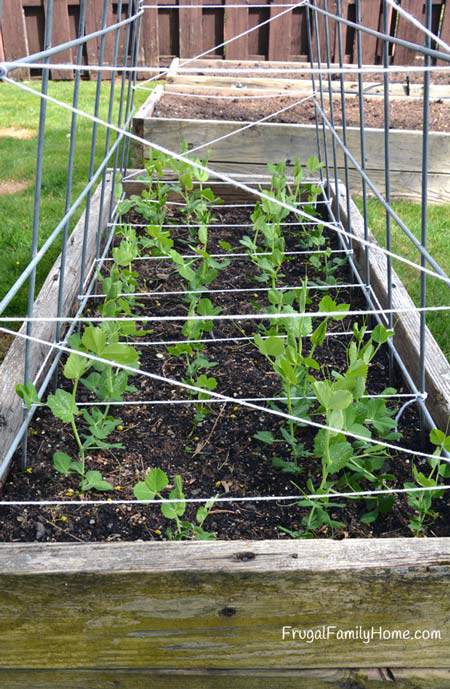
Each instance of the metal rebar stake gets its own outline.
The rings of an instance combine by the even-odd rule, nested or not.
[[[427,219],[428,185],[429,139],[429,106],[430,84],[430,71],[425,71],[423,85],[423,119],[421,187],[421,244],[426,250],[427,244]],[[425,369],[426,351],[426,312],[421,310],[420,315],[419,350],[419,389],[422,394],[426,392],[426,373]],[[420,306],[424,309],[427,305],[427,281],[425,272],[421,272],[420,281]],[[431,32],[432,22],[432,0],[426,0],[426,15],[425,20],[426,26]],[[432,43],[429,35],[425,35],[425,47],[430,48]],[[422,437],[424,443],[424,421],[423,414],[420,414]],[[431,64],[431,57],[426,55],[424,60],[426,67]],[[421,266],[425,267],[427,262],[425,256],[421,253]]]
[[[31,254],[31,261],[35,258],[38,251],[40,232],[40,213],[45,139],[47,108],[47,101],[42,97],[40,104],[38,132],[35,190],[34,197]],[[53,0],[48,0],[46,8],[44,43],[44,50],[51,47],[53,28]],[[36,285],[36,276],[37,268],[36,264],[29,275],[27,306],[27,318],[33,317]],[[27,339],[24,345],[24,384],[29,382],[32,355],[33,351],[33,343]],[[49,70],[44,70],[41,85],[41,93],[48,94]],[[27,439],[25,435],[22,449],[21,466],[24,470],[27,465]],[[26,321],[26,336],[32,336],[32,322]]]
[[[86,203],[84,229],[82,244],[80,264],[80,291],[82,291],[84,286],[87,243],[89,230],[90,212],[92,197],[92,190],[90,190],[86,199]],[[92,178],[94,173],[96,148],[97,140],[98,123],[94,120],[92,129],[91,145],[88,178],[89,182]],[[102,82],[102,72],[100,69],[97,74],[95,102],[94,109],[94,116],[98,118],[100,107],[100,102]],[[99,43],[99,54],[98,58],[100,68],[104,63],[105,42],[106,34],[102,32]],[[109,4],[108,0],[103,0],[102,13],[102,29],[107,29],[107,21]]]

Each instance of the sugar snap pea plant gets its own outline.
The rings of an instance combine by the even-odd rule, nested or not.
[[[416,461],[412,466],[412,474],[413,480],[404,484],[405,488],[437,488],[443,479],[450,479],[450,463],[442,458],[442,451],[450,452],[450,437],[440,430],[435,428],[430,432],[429,439],[434,448],[434,457],[427,460],[428,468],[418,467]],[[409,528],[415,536],[422,536],[426,531],[427,527],[431,526],[437,517],[434,505],[436,501],[442,499],[444,492],[439,490],[416,491],[408,493],[408,504],[413,512],[409,522]]]
[[[77,392],[80,384],[95,394],[98,401],[105,400],[109,402],[120,400],[125,393],[133,389],[129,385],[127,372],[122,370],[114,374],[113,369],[114,363],[137,368],[139,364],[139,353],[130,345],[119,342],[119,332],[111,330],[106,322],[100,326],[89,325],[81,335],[73,335],[69,342],[72,349],[78,350],[69,355],[63,368],[63,375],[70,389],[59,387],[47,397],[46,404],[55,418],[70,428],[77,448],[76,458],[64,451],[56,451],[53,456],[53,465],[56,471],[66,476],[73,474],[80,478],[80,491],[85,492],[90,490],[109,491],[114,487],[96,470],[89,470],[87,466],[88,455],[91,451],[123,447],[119,444],[109,442],[108,437],[121,423],[121,419],[112,417],[109,413],[109,406],[99,407],[80,408],[77,403]],[[37,389],[31,384],[17,386],[17,392],[28,407],[39,402]],[[105,361],[93,360],[84,355],[91,354]]]
[[[338,321],[344,319],[349,304],[337,304],[329,295],[325,295],[320,302],[319,309],[322,313],[336,313],[336,316],[326,316],[321,319],[320,325],[313,329],[312,318],[305,313],[308,296],[308,284],[305,279],[300,289],[294,291],[280,292],[274,291],[268,294],[274,307],[273,312],[287,317],[273,319],[270,326],[254,337],[254,342],[260,353],[264,355],[281,381],[281,391],[286,400],[286,412],[291,416],[309,418],[312,404],[311,396],[313,381],[310,371],[320,371],[320,366],[315,357],[316,349],[322,345],[326,336],[327,327],[330,320]],[[301,459],[310,456],[303,443],[298,440],[299,423],[290,420],[280,426],[281,439],[270,432],[264,431],[257,433],[255,437],[268,445],[287,443],[292,458],[288,461],[277,455],[272,456],[272,464],[287,473],[298,473],[302,471]],[[308,337],[310,345],[308,350],[305,346],[305,341]]]
[[[172,486],[167,474],[161,468],[153,468],[148,471],[143,481],[139,481],[134,487],[134,495],[139,500],[146,501],[158,499],[162,501],[160,508],[162,516],[169,520],[170,525],[166,530],[166,537],[170,540],[211,540],[215,538],[216,534],[205,530],[204,525],[210,514],[215,502],[215,498],[211,498],[198,508],[193,522],[184,518],[187,506],[184,493],[182,477],[178,474],[174,477]],[[163,502],[167,498],[175,502]]]

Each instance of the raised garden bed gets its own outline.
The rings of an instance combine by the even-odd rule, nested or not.
[[[260,95],[257,101],[248,101],[216,98],[209,100],[205,96],[226,93],[213,88],[219,77],[211,77],[207,86],[199,88],[198,78],[182,88],[170,77],[166,93],[160,85],[137,114],[135,120],[135,131],[140,135],[159,142],[172,150],[178,150],[183,139],[191,148],[215,140],[249,123],[257,120],[302,98],[303,93],[297,92],[295,98],[270,98],[262,101],[260,86],[253,91]],[[267,161],[290,160],[294,152],[304,159],[317,153],[314,107],[309,100],[300,105],[254,127],[205,147],[199,155],[205,155],[216,170],[260,173]],[[422,153],[422,105],[420,101],[401,99],[391,103],[390,158],[390,179],[392,196],[420,201]],[[448,130],[450,107],[446,101],[430,103],[430,151],[428,175],[429,199],[437,204],[450,200],[450,134]],[[384,161],[383,101],[372,98],[365,103],[366,149],[365,169],[371,180],[381,189],[384,184]],[[347,138],[349,150],[360,164],[361,158],[358,101],[347,97]],[[349,161],[349,180],[352,195],[361,193],[361,177]],[[340,179],[344,178],[344,156],[338,145],[337,167]],[[188,92],[202,94],[202,99],[168,94],[184,90]],[[335,124],[340,125],[340,98],[335,97]],[[328,160],[332,161],[332,135],[327,131]],[[140,166],[145,150],[136,145],[136,160]],[[242,96],[246,89],[235,89],[237,97]],[[336,125],[336,132],[342,138],[342,128]]]
[[[377,687],[396,678],[398,687],[450,687],[447,636],[450,632],[447,590],[450,578],[448,532],[448,503],[441,500],[431,539],[390,538],[407,535],[411,511],[405,498],[399,498],[393,512],[373,524],[359,519],[368,508],[359,501],[331,513],[336,522],[344,513],[345,527],[325,526],[317,529],[313,540],[292,541],[278,526],[294,531],[304,528],[305,506],[244,502],[238,506],[216,503],[203,528],[231,541],[160,543],[168,524],[157,507],[122,505],[2,508],[0,528],[3,540],[15,541],[2,546],[0,572],[4,617],[0,679],[10,687],[95,686],[113,681],[124,687],[216,686],[285,687]],[[272,450],[254,435],[262,430],[277,435],[280,423],[256,411],[215,403],[207,417],[195,426],[191,406],[125,407],[119,412],[123,422],[108,439],[126,446],[89,454],[89,470],[96,469],[115,487],[114,496],[128,500],[149,467],[159,466],[171,477],[182,474],[187,497],[289,494],[303,477],[284,473],[270,466]],[[66,477],[50,469],[54,451],[77,452],[76,443],[68,439],[67,428],[46,409],[38,409],[29,437],[32,462],[29,472],[13,474],[5,487],[4,499],[75,500],[80,482],[76,474]],[[219,364],[213,371],[221,394],[256,397],[279,395],[279,380],[251,341],[207,345],[205,354]],[[357,609],[359,625],[391,628],[430,627],[440,629],[441,639],[411,641],[380,640],[367,645],[351,639],[328,646],[283,641],[282,626],[315,627],[322,616],[326,624],[354,629]],[[247,294],[210,293],[224,313],[249,313],[268,304],[254,279],[259,270],[248,257],[241,260],[225,256],[231,265],[220,272],[210,289],[249,288]],[[182,315],[186,308],[176,295],[159,296],[160,291],[180,291],[184,284],[171,265],[155,259],[137,268],[138,291],[157,292],[136,309],[143,315]],[[352,324],[348,317],[328,324],[334,334],[320,345],[320,359],[327,370],[345,371],[347,338],[336,334]],[[162,346],[142,349],[142,369],[178,380],[185,375],[182,360]],[[311,284],[321,284],[324,270],[299,255],[286,260],[279,286],[297,284],[306,271]],[[135,375],[130,381],[138,388],[128,399],[166,399],[182,396],[182,392]],[[211,250],[227,253],[249,228],[215,228],[210,224]],[[381,348],[370,369],[368,393],[378,393],[389,383],[386,347]],[[396,327],[412,372],[417,355],[410,315],[400,314]],[[418,419],[410,407],[401,416],[402,445],[417,449]],[[444,385],[436,410],[445,410],[445,371],[439,358],[427,363],[428,386]],[[216,208],[215,224],[249,224],[249,209]],[[312,229],[293,224],[285,229],[286,251],[300,251]],[[336,302],[364,308],[360,290],[327,285]],[[180,339],[180,322],[149,324],[151,340]],[[227,185],[211,183],[211,188],[228,203],[252,203],[253,197]],[[408,457],[394,451],[388,462],[398,487],[408,478]],[[214,336],[252,336],[255,324],[242,322],[240,331],[224,320]],[[383,300],[383,269],[370,254],[377,296]],[[129,195],[143,191],[147,185],[133,170],[125,187]],[[327,276],[329,281],[354,282],[348,268],[342,265]],[[175,249],[189,251],[181,242],[189,228],[172,229]],[[90,301],[85,316],[95,318],[102,299]],[[324,238],[332,250],[340,250],[334,235],[325,229]],[[137,224],[143,218],[134,206],[124,219]],[[318,306],[321,295],[312,288],[310,309]],[[308,449],[312,449],[312,433],[304,428],[302,435]],[[283,443],[278,455],[290,462],[289,450]],[[180,217],[173,209],[166,219],[180,225]],[[397,372],[394,382],[405,395],[407,390]],[[362,232],[354,206],[353,230]],[[404,305],[400,282],[395,307]],[[186,516],[195,523],[195,508],[190,505]],[[346,211],[345,197],[339,195],[341,211]],[[70,382],[61,378],[60,388],[67,390]],[[355,261],[362,263],[364,257],[355,250]],[[315,475],[314,464],[308,464],[308,474]],[[86,390],[78,400],[92,399]],[[18,544],[32,539],[47,543]],[[345,540],[328,540],[333,533]],[[435,351],[430,338],[428,352]]]

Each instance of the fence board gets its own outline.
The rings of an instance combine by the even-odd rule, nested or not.
[[[102,26],[103,4],[103,0],[91,0],[87,3],[86,12],[86,33],[91,33],[99,30]],[[100,37],[87,41],[86,48],[88,65],[99,65]],[[113,52],[114,31],[105,36],[104,61],[105,64],[112,64]],[[108,9],[107,22],[108,26],[115,22],[113,15],[113,5],[111,4]],[[106,79],[110,78],[110,74],[105,72],[102,78]],[[91,72],[91,79],[97,78],[97,73]]]
[[[146,66],[159,66],[159,32],[158,9],[147,9],[142,17],[141,34],[141,58]],[[158,5],[158,0],[147,0],[147,5]]]
[[[379,29],[380,14],[382,9],[382,3],[378,0],[372,0],[369,2],[361,2],[361,14],[362,24],[367,27],[375,30]],[[377,38],[365,33],[361,33],[362,55],[362,60],[363,64],[374,64],[377,52]],[[354,44],[353,57],[353,62],[357,63],[357,42],[355,38]]]
[[[202,52],[202,17],[201,0],[182,0],[182,5],[189,5],[197,9],[188,9],[181,8],[179,11],[179,55],[182,58],[190,58]]]
[[[248,26],[248,10],[243,8],[237,9],[225,9],[224,14],[224,42],[235,36],[247,30]],[[245,36],[232,42],[224,48],[225,57],[231,59],[246,59],[248,56],[248,38]],[[229,4],[238,4],[233,0],[225,0],[225,7]]]
[[[424,34],[407,19],[400,16],[398,22],[397,37],[415,43],[423,45],[424,41]],[[397,65],[404,65],[413,64],[415,60],[415,52],[403,46],[396,45],[394,51],[394,58],[393,62]],[[412,14],[415,18],[424,23],[424,0],[402,0],[402,8]]]
[[[69,14],[68,0],[54,0],[53,9],[53,23],[52,40],[51,42],[53,46],[69,41],[71,37]],[[51,72],[51,77],[56,80],[68,80],[73,79],[73,71],[54,69]],[[73,63],[73,53],[71,48],[56,55],[53,59],[54,62],[69,63]],[[48,0],[46,0],[44,7],[47,13]]]
[[[3,0],[3,10],[1,18],[1,27],[2,31],[4,52],[6,60],[11,61],[22,57],[28,55],[28,45],[24,12],[22,6],[15,0]],[[30,75],[29,69],[23,68],[14,71],[13,76],[17,79],[27,79]]]
[[[199,5],[198,9],[165,9],[175,0],[149,0],[145,3],[163,5],[158,9],[147,9],[142,20],[140,65],[157,66],[160,60],[164,63],[170,58],[177,56],[188,58],[213,47],[282,12],[277,6],[283,0],[258,0],[258,4],[265,4],[268,8],[255,8],[250,0],[247,8],[235,9],[227,6],[236,4],[236,0],[224,0],[224,4],[218,0],[183,0],[183,4]],[[238,60],[263,59],[280,61],[308,59],[309,48],[306,27],[306,8],[297,8],[268,24],[216,51],[215,57]],[[44,25],[44,0],[4,0],[4,6],[0,52],[3,39],[4,60],[14,59],[40,49],[43,41]],[[73,35],[73,19],[80,0],[55,0],[55,19],[56,41],[65,40],[68,35]],[[442,39],[450,43],[450,0],[433,0],[433,30],[440,33]],[[400,16],[398,21],[390,22],[391,34],[420,44],[424,42],[423,32]],[[379,29],[383,0],[362,0],[361,8],[364,25],[374,29]],[[364,64],[380,64],[382,41],[363,33],[362,47]],[[355,30],[341,23],[344,63],[354,63],[357,58]],[[90,0],[87,4],[87,31],[100,29],[103,0]],[[393,61],[396,65],[414,63],[418,56],[414,51],[398,46],[393,47]],[[337,24],[332,18],[328,19],[330,39],[330,60],[337,62]],[[322,64],[326,60],[325,20],[323,15],[318,14],[319,44]],[[423,21],[423,0],[402,0],[402,6]],[[86,47],[87,64],[98,64],[99,38],[89,41]],[[355,20],[355,0],[341,0],[341,10],[343,18]],[[105,37],[105,63],[111,64],[113,56],[114,33]],[[109,0],[108,25],[115,21],[116,0]],[[51,76],[56,79],[74,77],[70,72],[54,69]],[[317,41],[312,23],[312,50],[317,61]],[[24,78],[29,77],[29,71],[15,72],[15,77]],[[69,59],[68,52],[54,58],[55,62]],[[217,9],[201,9],[200,5],[217,4]],[[334,11],[336,3],[328,2],[329,11]],[[323,7],[326,0],[315,0],[318,6]],[[148,77],[148,73],[141,73],[138,78]],[[106,72],[103,78],[110,78]]]
[[[444,3],[443,10],[443,15],[442,24],[440,28],[440,38],[448,44],[450,44],[450,2],[447,3]],[[448,64],[442,60],[438,60],[437,64],[442,65]]]
[[[272,21],[269,25],[268,56],[268,60],[287,60],[291,53],[291,42],[292,12],[286,12],[287,7],[276,9],[276,3],[270,8],[270,19],[282,14],[282,16]]]

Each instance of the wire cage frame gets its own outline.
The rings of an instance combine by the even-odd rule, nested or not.
[[[317,179],[328,218],[319,222],[338,236],[341,251],[347,258],[354,278],[349,286],[361,290],[368,308],[348,313],[370,317],[394,330],[399,310],[394,304],[393,261],[403,261],[420,272],[420,299],[413,311],[418,315],[419,377],[415,381],[394,342],[388,341],[391,366],[398,366],[410,390],[398,414],[413,403],[420,411],[423,428],[437,427],[427,405],[426,359],[427,344],[426,313],[448,309],[427,304],[427,279],[439,280],[447,291],[450,285],[448,274],[427,248],[429,140],[429,91],[433,71],[450,71],[450,47],[432,32],[432,0],[426,0],[426,13],[422,45],[391,35],[389,28],[393,9],[413,23],[418,22],[393,0],[383,0],[383,26],[379,31],[362,24],[361,0],[355,0],[355,22],[343,17],[341,0],[330,1],[303,0],[299,3],[282,5],[279,12],[257,26],[276,21],[299,7],[306,7],[309,62],[315,118],[316,153],[323,166]],[[266,192],[238,175],[221,172],[190,158],[191,153],[212,143],[208,141],[184,154],[168,150],[154,141],[149,141],[131,131],[137,76],[151,69],[139,65],[141,24],[146,13],[155,8],[141,0],[128,0],[128,17],[108,26],[109,1],[103,0],[101,23],[96,32],[86,33],[87,0],[80,0],[78,38],[63,44],[53,45],[54,0],[47,0],[44,50],[19,60],[0,64],[0,79],[9,87],[36,94],[34,89],[14,79],[14,72],[24,66],[42,70],[36,166],[36,177],[30,262],[0,302],[0,331],[11,333],[11,324],[24,323],[17,337],[23,343],[21,369],[23,376],[19,382],[37,382],[41,399],[50,388],[62,356],[70,351],[69,338],[83,323],[109,320],[84,316],[89,300],[102,297],[96,290],[101,267],[108,262],[118,223],[118,205],[124,194],[113,195],[119,180],[127,180],[131,142],[168,154],[176,159],[209,173],[212,179],[246,192],[256,199],[269,198]],[[391,45],[416,51],[421,57],[421,64],[407,69],[423,75],[422,182],[421,236],[419,240],[391,204],[389,94],[390,75],[401,68],[391,66]],[[42,244],[40,234],[44,152],[48,127],[47,104],[52,102],[71,113],[64,216]],[[366,167],[366,140],[364,75],[383,71],[385,185],[382,189],[372,179]],[[56,297],[51,316],[36,314],[37,269],[47,250],[61,240]],[[77,152],[77,123],[81,117],[92,121],[91,146],[87,183],[77,198],[73,198],[74,163]],[[39,404],[23,410],[21,418],[0,460],[0,481],[4,480],[16,452],[21,447],[23,468],[28,464],[27,432]],[[360,160],[350,151],[347,139],[345,74],[356,74],[360,129]],[[76,279],[75,310],[65,309],[71,219],[84,207]],[[74,72],[72,104],[60,102],[49,94],[49,74],[56,67]],[[368,194],[374,195],[386,210],[385,246],[376,246],[369,232]],[[361,187],[363,228],[362,237],[353,232],[349,169],[358,172]],[[371,258],[375,252],[382,256],[387,269],[387,304],[380,304],[372,282]],[[93,113],[85,113],[78,105],[81,77],[87,69],[97,76]],[[234,403],[259,412],[276,413],[273,409],[261,404],[270,398],[236,398],[210,391],[208,403]],[[363,65],[363,40],[369,36],[380,41],[383,47],[383,67]],[[397,228],[420,255],[417,264],[392,250],[393,228]],[[343,28],[351,28],[356,32],[357,58],[356,66],[344,63]],[[26,285],[29,294],[26,315],[4,315],[16,295]],[[200,389],[151,372],[118,366],[133,373],[197,393]],[[110,87],[107,119],[99,116],[104,73],[109,73]],[[335,121],[333,78],[339,79],[342,122],[340,134]],[[90,40],[97,43],[98,65],[83,64],[83,48]],[[195,69],[195,62],[213,52],[217,46],[180,62],[179,71]],[[318,222],[304,210],[276,200],[301,221]],[[264,319],[265,313],[210,317],[214,320]],[[186,317],[131,317],[137,322],[186,321]],[[106,140],[100,163],[96,161],[99,128],[106,128]],[[106,41],[113,41],[114,65],[104,65]],[[49,339],[36,336],[37,324],[44,321],[51,325]],[[292,500],[299,496],[252,496],[241,500]],[[76,51],[74,63],[54,62],[69,48]],[[224,41],[220,47],[256,30],[253,26]],[[70,500],[72,505],[105,504],[102,500]],[[353,257],[357,245],[364,257],[362,270]],[[338,155],[344,156],[344,179],[338,177]],[[46,355],[36,366],[34,352],[46,347]],[[170,69],[162,68],[147,83],[164,77]],[[404,450],[414,456],[431,457],[421,450]],[[332,65],[331,56],[336,47],[331,43],[336,40],[338,63]],[[266,117],[233,131],[228,137],[248,126],[258,126]],[[241,498],[221,497],[217,501],[238,502]],[[129,500],[108,500],[109,505],[134,502]],[[118,113],[114,113],[114,98],[119,95]],[[163,401],[145,399],[139,403],[157,404]],[[117,16],[121,18],[123,0],[119,0]],[[370,441],[389,447],[398,447],[375,439]],[[187,502],[202,502],[206,498],[187,498]],[[192,5],[177,5],[178,9],[195,9]],[[385,492],[400,493],[408,489],[390,489]],[[319,429],[327,425],[306,421]],[[55,504],[59,501],[36,501],[40,504]],[[139,297],[155,296],[152,292]],[[141,346],[157,344],[141,342]],[[245,72],[245,67],[234,71]]]

